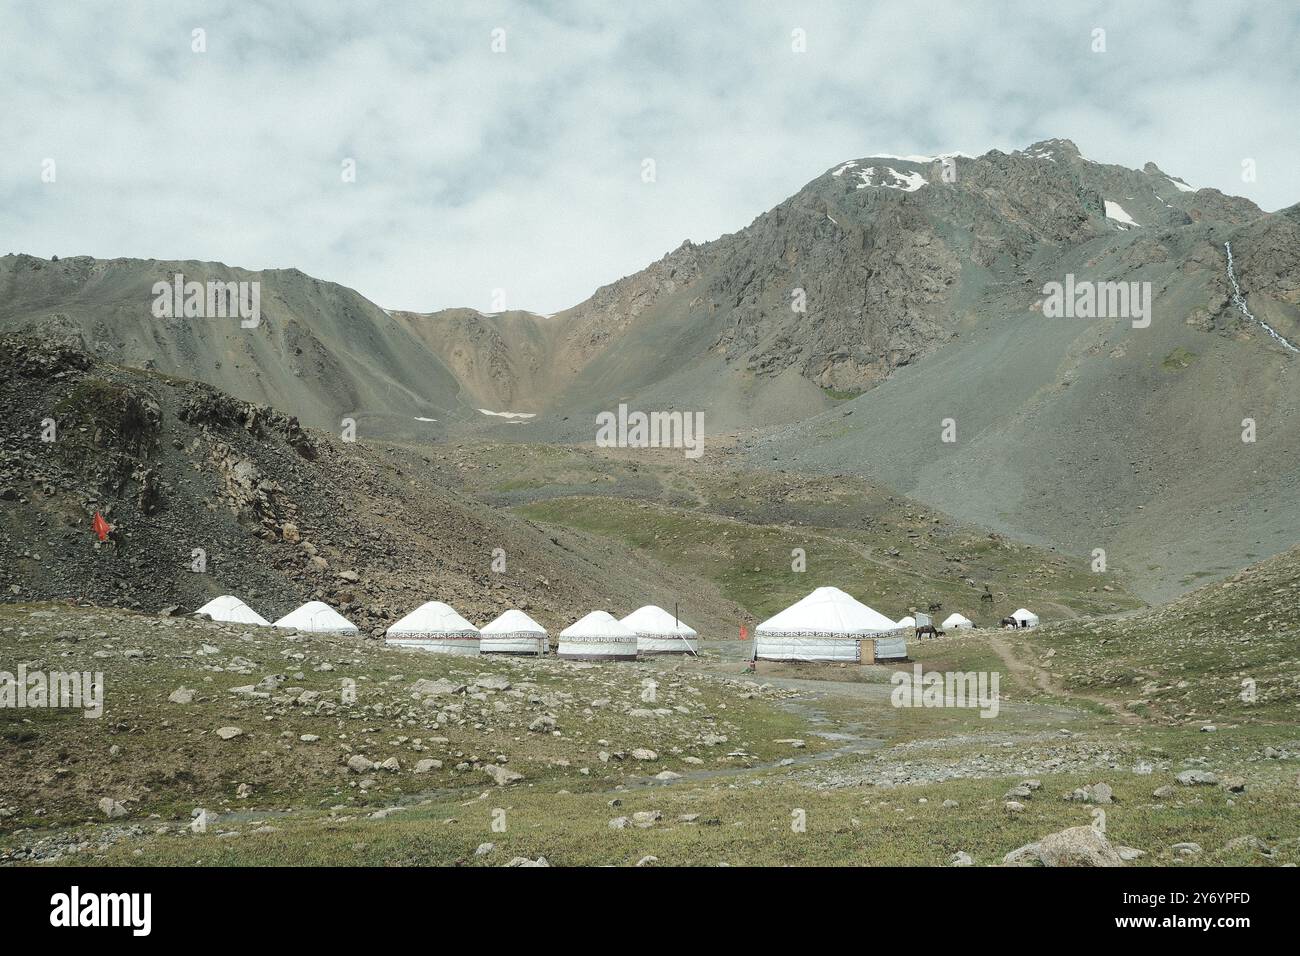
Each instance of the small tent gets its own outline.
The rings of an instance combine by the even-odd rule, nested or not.
[[[860,640],[886,635],[899,637],[900,625],[836,587],[821,587],[758,626],[755,631],[757,657],[770,660],[860,662]]]
[[[522,610],[510,609],[483,627],[480,632],[480,649],[481,653],[544,654],[549,651],[548,632]]]
[[[953,613],[943,621],[941,627],[945,629],[966,629],[973,628],[973,622],[960,613]]]
[[[195,615],[206,615],[213,621],[265,626],[271,626],[269,622],[254,611],[243,601],[231,595],[222,595],[208,602],[196,611]]]
[[[432,652],[459,655],[477,655],[480,650],[480,631],[447,604],[435,600],[423,604],[389,627],[386,632],[386,643],[394,646],[415,648]]]
[[[585,660],[635,660],[637,652],[637,635],[607,612],[602,610],[591,612],[561,632],[557,650],[561,658]]]
[[[335,610],[321,601],[312,601],[305,604],[274,622],[274,626],[316,633],[358,633],[358,628]]]
[[[906,628],[916,628],[916,619],[909,615],[902,618],[897,623],[897,627],[901,629]]]
[[[623,618],[620,622],[637,634],[638,653],[649,654],[697,653],[697,632],[672,614],[657,606],[647,604]]]
[[[1040,621],[1038,615],[1024,608],[1020,608],[1014,612],[1011,616],[1019,622],[1021,627],[1035,627],[1039,625]]]

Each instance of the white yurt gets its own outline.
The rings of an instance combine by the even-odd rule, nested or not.
[[[1021,627],[1035,627],[1039,625],[1040,621],[1038,615],[1024,608],[1020,608],[1014,612],[1011,616],[1020,622]]]
[[[883,635],[897,635],[900,625],[836,587],[821,587],[758,626],[755,631],[757,657],[770,660],[858,662],[860,658],[859,641]]]
[[[647,604],[621,619],[621,623],[636,634],[638,650],[640,654],[664,654],[683,653],[696,654],[698,633],[671,613],[657,606]]]
[[[213,621],[227,622],[263,626],[271,626],[269,622],[254,611],[243,601],[231,595],[222,595],[208,602],[196,611],[194,615],[206,615]]]
[[[510,609],[480,629],[480,649],[481,653],[544,654],[550,650],[547,630],[522,611],[517,609]]]
[[[637,653],[637,634],[604,610],[591,612],[561,632],[559,636],[557,651],[561,658],[585,660],[635,660]]]
[[[435,600],[423,604],[389,627],[386,632],[386,643],[395,646],[413,648],[439,653],[462,655],[477,655],[480,650],[480,631],[447,604]]]
[[[916,628],[916,623],[915,618],[909,615],[900,619],[897,623],[897,627],[901,629],[904,628]]]
[[[321,601],[310,601],[276,621],[273,626],[317,633],[358,633],[358,628],[335,610]]]
[[[960,613],[953,613],[943,621],[941,627],[944,629],[966,629],[973,628],[973,622]]]

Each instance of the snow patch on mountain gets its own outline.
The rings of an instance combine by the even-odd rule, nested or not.
[[[1141,224],[1132,219],[1132,218],[1119,203],[1109,200],[1105,200],[1105,213],[1106,217],[1115,221],[1120,224],[1121,228],[1140,227]]]
[[[858,176],[862,181],[856,188],[892,188],[907,192],[913,192],[928,184],[926,178],[918,172],[901,173],[892,167],[882,167],[880,172],[875,166],[858,171]]]

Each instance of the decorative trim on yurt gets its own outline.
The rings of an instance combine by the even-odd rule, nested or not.
[[[621,623],[637,635],[637,649],[640,654],[697,654],[698,632],[667,611],[657,606],[647,604],[621,619]]]
[[[635,660],[637,653],[637,635],[607,612],[602,610],[591,612],[560,633],[557,649],[561,658],[581,660]]]
[[[393,646],[413,648],[431,652],[467,656],[477,655],[480,650],[480,631],[447,604],[435,600],[423,604],[390,626],[386,632],[386,643]]]
[[[536,655],[549,653],[549,640],[547,630],[522,611],[511,608],[480,629],[480,652],[485,653],[499,653]]]
[[[861,640],[883,635],[898,637],[900,625],[835,587],[821,587],[758,626],[755,632],[757,658],[770,660],[799,661],[860,662]]]

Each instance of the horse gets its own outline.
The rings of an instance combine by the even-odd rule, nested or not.
[[[994,596],[987,585],[985,585],[984,591],[980,596],[981,602],[990,603],[994,603]]]
[[[947,635],[945,631],[939,629],[932,624],[918,626],[915,631],[915,638],[919,641],[923,639],[924,635],[929,634],[936,638]]]
[[[1005,617],[1000,620],[999,625],[1001,627],[1009,627],[1017,630],[1023,626],[1021,622],[1014,617]]]
[[[928,606],[928,613],[932,614],[936,614],[942,610],[942,603],[930,603]]]

